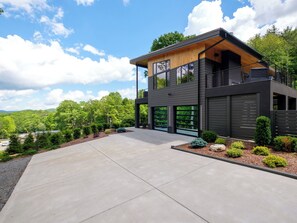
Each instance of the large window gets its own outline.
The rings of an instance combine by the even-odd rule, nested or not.
[[[190,63],[188,64],[187,64],[177,68],[177,84],[186,83],[194,80],[194,63]]]
[[[168,60],[165,61],[157,62],[153,64],[153,74],[154,74],[153,78],[154,82],[154,89],[159,89],[164,88],[168,86],[169,86],[170,67],[170,61]]]

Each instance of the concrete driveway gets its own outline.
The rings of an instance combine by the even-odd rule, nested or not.
[[[129,223],[150,222],[188,223],[199,222],[296,222],[297,199],[297,181],[289,178],[190,154],[169,149],[170,146],[188,142],[194,138],[148,130],[133,129],[134,132],[115,135],[62,149],[36,155],[32,159],[7,203],[0,214],[0,223],[7,223],[33,222],[42,223],[51,222],[55,223],[66,222],[125,222]]]

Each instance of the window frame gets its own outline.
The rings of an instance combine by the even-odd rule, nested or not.
[[[179,66],[176,70],[176,84],[178,85],[194,81],[195,77],[195,71],[194,62],[190,62],[190,63]],[[185,82],[185,78],[186,76],[186,80]],[[192,71],[191,73],[189,72]]]
[[[162,89],[168,87],[169,87],[170,81],[170,60],[162,60],[164,61],[160,61],[153,63],[153,82],[153,89],[157,90]],[[160,76],[161,75],[165,75],[164,80],[165,78],[165,85],[160,87],[158,85],[158,76]],[[160,69],[158,66],[158,64],[161,64],[164,63],[163,66],[164,66],[164,70]]]

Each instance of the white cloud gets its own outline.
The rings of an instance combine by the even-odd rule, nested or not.
[[[102,58],[98,61],[95,61],[88,58],[81,59],[67,53],[64,50],[57,41],[52,41],[50,45],[40,43],[36,44],[30,41],[25,40],[16,35],[10,35],[5,38],[0,37],[0,89],[35,89],[49,87],[58,84],[63,84],[67,83],[71,84],[108,83],[114,81],[132,81],[135,77],[134,67],[129,62],[129,57],[124,57],[118,58],[113,56],[109,56],[106,58]]]
[[[224,16],[221,5],[222,1],[220,0],[214,0],[212,1],[203,1],[193,8],[192,12],[188,15],[188,24],[184,32],[185,35],[196,34],[200,34],[216,28],[222,27],[234,33],[234,35],[245,41],[246,41],[257,33],[265,33],[267,29],[273,25],[280,29],[282,29],[288,26],[296,27],[297,21],[297,0],[271,0],[268,4],[266,0],[249,0],[250,6],[246,5],[238,9],[233,13],[233,17],[231,18]]]
[[[8,101],[16,97],[24,97],[29,96],[37,92],[37,91],[32,89],[28,89],[26,90],[0,90],[0,100],[1,102]]]
[[[93,98],[95,97],[90,94],[86,94],[82,91],[78,90],[76,90],[65,92],[61,89],[53,89],[53,90],[49,92],[46,98],[45,103],[47,106],[56,107],[64,100],[72,100],[78,102],[82,101],[86,101],[90,99],[95,99]]]
[[[31,14],[33,11],[38,10],[40,11],[46,9],[50,9],[51,7],[47,4],[47,0],[0,0],[0,7],[1,5],[4,9],[5,7],[5,12],[16,11],[20,11],[22,10],[29,14]]]
[[[91,53],[95,55],[97,55],[101,57],[105,56],[105,55],[104,51],[100,51],[98,50],[94,47],[88,44],[84,46],[83,49],[84,50]]]
[[[81,54],[80,53],[78,48],[74,48],[73,47],[69,48],[64,49],[68,52],[73,53],[77,55]]]
[[[136,98],[136,91],[135,87],[130,88],[122,89],[118,90],[118,91],[121,95],[123,98],[134,99]]]
[[[100,91],[99,91],[97,95],[97,99],[99,100],[105,96],[109,95],[110,92],[106,90],[102,90]]]
[[[42,32],[36,31],[35,31],[33,35],[33,38],[35,42],[42,42],[43,41],[43,37],[41,33]]]
[[[125,6],[127,6],[130,2],[130,0],[123,0],[124,7]]]
[[[58,8],[57,12],[54,16],[52,20],[48,17],[44,15],[40,18],[40,23],[47,25],[49,28],[50,32],[54,33],[56,35],[60,35],[66,37],[73,33],[73,29],[69,29],[65,27],[63,23],[59,21],[63,18],[64,13],[62,9],[63,8]]]
[[[93,4],[94,2],[94,0],[76,0],[77,5],[89,6]]]

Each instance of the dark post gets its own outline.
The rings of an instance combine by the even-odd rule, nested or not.
[[[138,65],[136,65],[136,99],[138,99]]]

